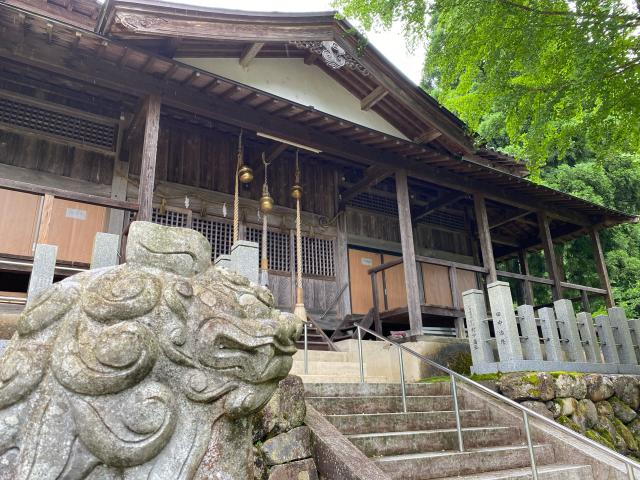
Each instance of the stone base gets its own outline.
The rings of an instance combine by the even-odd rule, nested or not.
[[[472,366],[470,371],[474,374],[488,374],[500,372],[541,371],[552,372],[562,371],[584,373],[617,374],[629,374],[640,375],[640,365],[592,363],[572,362],[538,361],[534,360],[513,360],[515,361],[495,362]]]

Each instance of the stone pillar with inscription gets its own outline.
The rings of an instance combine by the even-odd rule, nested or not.
[[[500,362],[519,360],[523,359],[522,349],[518,329],[517,321],[515,313],[509,284],[501,281],[490,283],[487,287],[493,322]]]
[[[489,326],[487,320],[487,310],[484,295],[481,290],[474,289],[466,291],[462,294],[464,308],[469,338],[473,364],[477,367],[485,363],[489,363],[494,362],[494,358],[493,351],[489,343],[490,335]]]

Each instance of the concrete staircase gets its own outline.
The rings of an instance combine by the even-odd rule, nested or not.
[[[353,360],[353,354],[349,352],[310,350],[308,352],[308,374],[304,374],[304,350],[298,350],[293,358],[293,364],[291,374],[300,376],[304,383],[358,383],[360,380],[360,372],[358,360]],[[365,375],[366,382],[373,383],[387,382],[390,380],[385,377],[379,376]],[[367,372],[366,363],[365,364],[365,373]]]
[[[460,397],[461,414],[465,452],[458,452],[454,412],[449,383],[423,384],[407,384],[407,413],[403,413],[399,384],[320,383],[314,384],[305,382],[308,404],[317,410],[355,445],[393,479],[416,480],[455,478],[467,480],[517,480],[531,479],[530,456],[521,427],[505,424],[497,425],[491,420],[490,410],[465,408],[465,399]],[[534,446],[540,480],[593,480],[591,466],[564,464],[572,459],[555,458],[554,448],[550,444],[539,443]]]

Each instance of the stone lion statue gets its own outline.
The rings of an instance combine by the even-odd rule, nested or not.
[[[279,381],[288,374],[301,324],[293,315],[275,310],[273,297],[267,289],[251,284],[243,277],[211,266],[211,247],[204,237],[193,230],[167,227],[136,221],[130,227],[125,264],[80,273],[53,285],[30,303],[22,314],[11,344],[0,360],[0,479],[40,480],[201,479],[239,480],[249,478],[252,464],[250,414],[261,408],[271,397]]]

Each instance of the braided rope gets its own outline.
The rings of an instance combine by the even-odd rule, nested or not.
[[[235,174],[234,196],[233,213],[233,242],[234,244],[238,241],[239,237],[239,179],[238,177],[242,162],[242,140],[243,132],[241,129],[238,142],[237,164]]]

